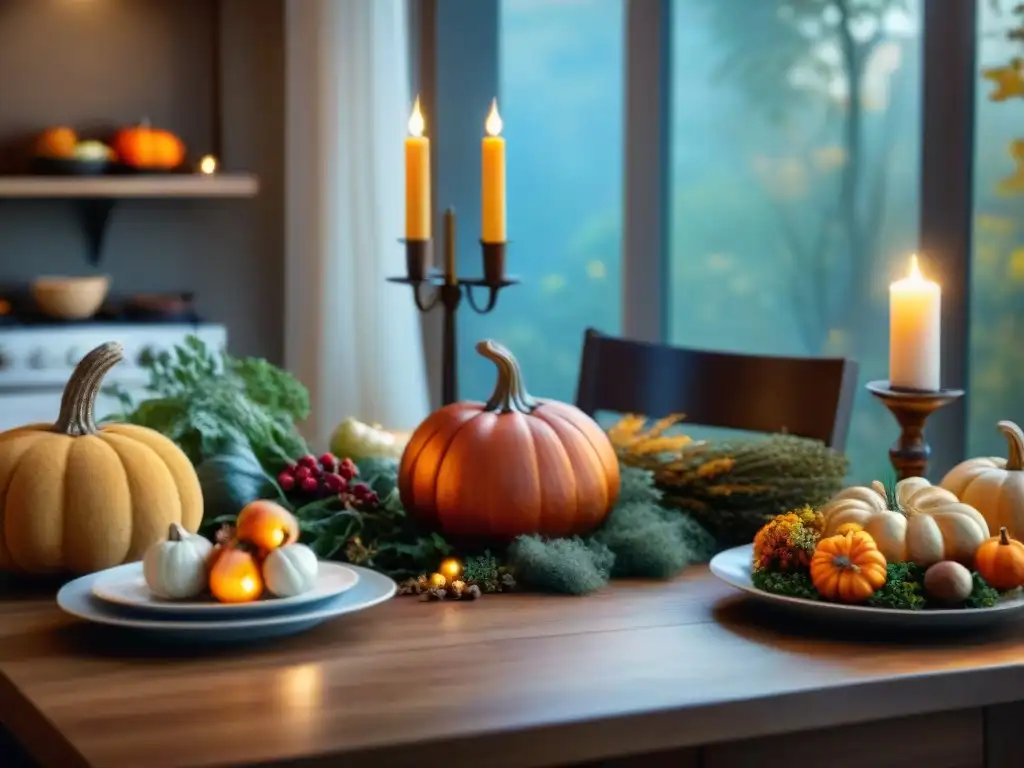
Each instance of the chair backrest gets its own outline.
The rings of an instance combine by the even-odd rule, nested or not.
[[[599,411],[642,414],[657,418],[673,413],[684,413],[689,423],[767,433],[783,433],[817,439],[838,450],[844,450],[857,383],[858,366],[854,360],[838,358],[793,358],[712,352],[629,340],[604,335],[593,329],[586,330],[575,405],[592,416]]]

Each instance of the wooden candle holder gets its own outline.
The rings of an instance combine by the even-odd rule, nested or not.
[[[911,477],[926,477],[931,448],[924,436],[924,428],[927,420],[932,413],[963,396],[965,391],[957,389],[946,389],[935,391],[924,391],[892,387],[888,381],[873,381],[866,385],[867,390],[881,401],[893,414],[901,428],[901,436],[889,451],[890,459],[899,480]]]

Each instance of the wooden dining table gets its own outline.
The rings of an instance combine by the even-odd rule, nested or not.
[[[561,766],[732,767],[1018,768],[1024,764],[1024,624],[1013,624],[980,634],[887,636],[803,623],[763,609],[696,566],[671,582],[620,582],[592,596],[492,595],[473,602],[423,602],[403,596],[363,613],[344,616],[299,636],[263,644],[215,649],[152,646],[129,634],[82,623],[59,612],[51,589],[5,588],[0,604],[0,716],[7,738],[0,764],[6,768],[209,768],[215,766],[472,766],[479,768]]]

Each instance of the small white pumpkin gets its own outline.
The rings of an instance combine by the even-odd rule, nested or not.
[[[972,507],[959,501],[955,495],[945,489],[932,485],[924,478],[914,477],[905,479],[896,484],[894,498],[890,499],[884,486],[876,480],[871,487],[852,487],[843,490],[822,508],[825,536],[834,535],[843,524],[855,523],[872,536],[886,560],[891,563],[911,561],[926,567],[943,560],[952,560],[968,565],[972,564],[976,550],[989,536],[987,523],[981,513]]]
[[[186,599],[199,595],[207,587],[207,567],[213,544],[202,536],[190,533],[179,524],[171,523],[166,540],[153,544],[143,558],[143,570],[146,583],[150,590],[159,597],[167,599]]]
[[[956,466],[943,478],[940,485],[954,494],[963,502],[977,509],[987,519],[990,536],[998,536],[1001,527],[1005,527],[1011,538],[1021,539],[1024,535],[1024,433],[1018,425],[1009,421],[1000,421],[997,426],[1008,442],[1008,458],[982,457],[969,459]]]
[[[314,552],[308,547],[302,544],[290,544],[271,551],[267,556],[263,565],[263,575],[266,588],[273,594],[279,597],[290,597],[310,591],[315,585],[318,572],[318,561]]]

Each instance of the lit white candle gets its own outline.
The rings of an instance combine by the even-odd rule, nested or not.
[[[941,290],[939,285],[924,278],[919,269],[917,255],[911,256],[909,276],[890,285],[890,385],[894,387],[930,391],[940,390]]]

